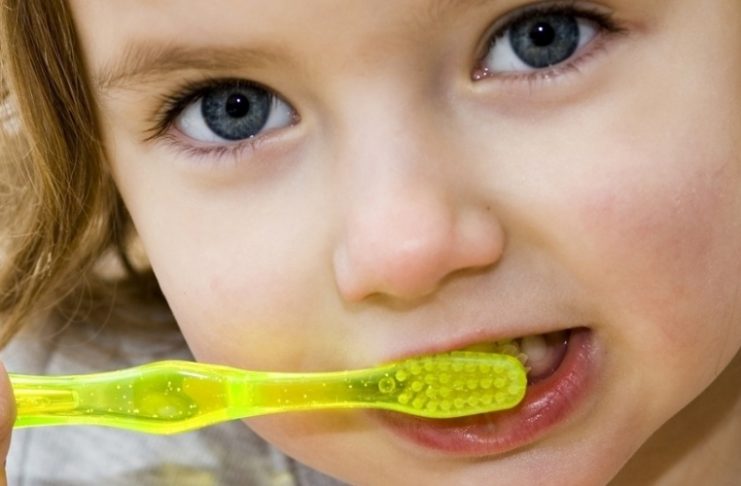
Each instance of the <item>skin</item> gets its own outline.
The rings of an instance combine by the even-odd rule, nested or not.
[[[195,2],[107,1],[72,0],[71,4],[91,75],[118,58],[128,41],[244,46],[275,52],[270,63],[245,62],[239,69],[179,72],[96,93],[112,170],[169,303],[197,359],[253,369],[312,371],[364,367],[476,332],[520,336],[527,330],[590,326],[598,351],[596,384],[572,417],[532,444],[505,455],[475,459],[445,457],[402,441],[358,411],[271,416],[247,421],[258,433],[306,463],[352,483],[489,484],[648,484],[729,483],[739,467],[733,458],[741,444],[740,347],[741,193],[741,4],[735,0],[602,0],[627,33],[610,38],[576,69],[539,81],[499,77],[471,80],[491,23],[526,2],[511,0],[451,5],[442,17],[430,14],[432,1],[258,0]],[[298,113],[299,122],[260,137],[254,148],[220,162],[209,156],[195,157],[161,141],[143,141],[160,99],[184,79],[199,79],[204,75],[252,79],[280,93]]]

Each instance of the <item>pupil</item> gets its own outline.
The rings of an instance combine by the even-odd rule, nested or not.
[[[529,35],[530,38],[535,46],[542,47],[552,44],[555,39],[556,33],[552,25],[546,22],[539,22],[534,25]]]
[[[241,94],[233,94],[226,100],[226,111],[229,116],[233,118],[241,118],[247,115],[250,108],[250,104],[248,98]]]

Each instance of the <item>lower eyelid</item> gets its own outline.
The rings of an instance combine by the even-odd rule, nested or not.
[[[201,144],[184,141],[184,136],[175,130],[170,130],[154,141],[154,146],[161,151],[161,156],[185,175],[194,177],[199,181],[216,181],[220,184],[231,184],[260,177],[287,163],[294,163],[296,159],[296,151],[306,134],[302,129],[292,130],[294,123],[283,129],[274,129],[267,131],[262,135],[227,144]]]
[[[180,163],[189,170],[206,170],[238,167],[245,158],[249,158],[258,149],[263,137],[258,137],[247,139],[241,141],[206,145],[201,143],[190,141],[183,141],[185,135],[168,131],[161,136],[156,142],[169,152],[176,162]]]

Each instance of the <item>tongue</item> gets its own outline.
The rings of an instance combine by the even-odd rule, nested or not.
[[[566,352],[568,341],[568,335],[562,332],[543,335],[528,336],[521,339],[521,349],[528,356],[527,365],[530,369],[529,376],[529,380],[531,384],[548,377],[558,368]]]

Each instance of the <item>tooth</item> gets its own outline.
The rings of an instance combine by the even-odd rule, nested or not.
[[[528,357],[530,362],[537,362],[546,359],[549,355],[549,350],[548,345],[544,337],[539,335],[523,337],[522,342],[522,350]]]
[[[467,351],[484,352],[504,354],[517,358],[524,366],[528,363],[529,357],[524,351],[520,343],[520,338],[516,339],[504,339],[499,341],[486,343],[479,343],[462,348]]]

